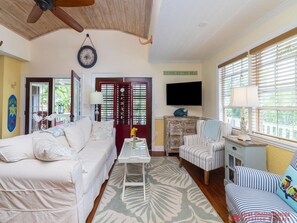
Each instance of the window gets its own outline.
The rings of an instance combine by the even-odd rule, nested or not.
[[[231,94],[231,89],[236,87],[247,86],[248,84],[248,60],[247,53],[244,53],[235,58],[232,59],[220,65],[219,66],[220,88],[221,88],[220,92],[222,112],[221,117],[225,121],[232,124],[233,127],[240,127],[240,108],[233,108],[229,107]],[[247,111],[245,111],[245,116],[247,116]]]
[[[233,127],[239,127],[240,118],[240,114],[239,110],[229,108],[231,89],[235,87],[250,85],[257,85],[261,107],[254,109],[249,109],[251,112],[249,123],[251,127],[249,129],[259,133],[281,138],[285,138],[291,140],[297,140],[297,27],[250,50],[249,53],[245,53],[220,65],[219,68],[221,107],[221,118],[225,121],[233,124]],[[245,111],[245,118],[249,117],[247,111]],[[250,68],[248,62],[250,59]]]
[[[268,126],[274,129],[272,135],[282,138],[293,139],[295,140],[294,133],[297,128],[297,30],[294,29],[263,44],[255,48],[250,51],[251,57],[251,76],[252,84],[258,86],[259,90],[259,98],[261,107],[254,111],[255,113],[254,117],[258,117],[256,122],[253,122],[253,130],[265,134],[271,134],[268,130],[268,128],[262,128],[258,129],[257,126]]]

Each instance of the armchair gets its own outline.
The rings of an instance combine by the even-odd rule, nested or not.
[[[210,171],[224,166],[224,145],[225,141],[223,137],[231,134],[232,127],[229,124],[217,121],[218,123],[218,137],[216,137],[216,140],[211,140],[205,136],[206,122],[208,121],[202,120],[197,120],[197,135],[192,135],[184,136],[184,145],[180,146],[179,150],[180,162],[180,167],[182,167],[183,160],[186,160],[191,163],[199,167],[204,170],[204,182],[207,186],[209,183],[209,175]]]
[[[297,222],[297,213],[276,194],[277,187],[278,187],[283,176],[263,171],[245,167],[237,166],[235,169],[235,183],[230,183],[225,186],[226,194],[226,200],[229,213],[229,221],[239,223],[243,222],[247,223],[262,222],[271,222],[275,223],[280,222],[290,223]],[[292,167],[296,169],[297,163],[297,151],[291,162]]]

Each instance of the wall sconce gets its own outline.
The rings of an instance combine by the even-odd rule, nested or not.
[[[14,89],[15,89],[16,85],[17,85],[16,80],[15,82],[11,84],[11,88]]]

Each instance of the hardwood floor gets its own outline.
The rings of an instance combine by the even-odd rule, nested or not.
[[[225,199],[224,180],[224,167],[210,172],[210,176],[209,185],[204,185],[204,179],[203,170],[184,160],[183,165],[204,194],[220,216],[224,222],[228,222],[227,207]],[[94,202],[94,206],[85,223],[91,223],[104,191],[107,184],[107,180],[102,186],[100,193]],[[163,156],[166,154],[163,152],[151,152],[151,156]],[[177,156],[176,154],[172,156]],[[111,169],[110,173],[113,171]]]

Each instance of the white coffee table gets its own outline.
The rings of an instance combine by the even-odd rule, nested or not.
[[[149,163],[151,159],[148,149],[146,141],[146,139],[140,139],[136,142],[136,146],[135,148],[131,148],[131,139],[129,138],[125,139],[122,148],[121,152],[118,158],[119,163],[124,163],[125,165],[123,185],[122,200],[124,200],[125,192],[125,187],[128,186],[143,186],[144,200],[146,199],[145,190],[145,166],[144,168],[145,163]],[[134,163],[138,163],[142,164],[142,178],[143,178],[142,182],[130,182],[126,181],[128,175],[133,175],[128,173],[127,164],[131,164]]]

